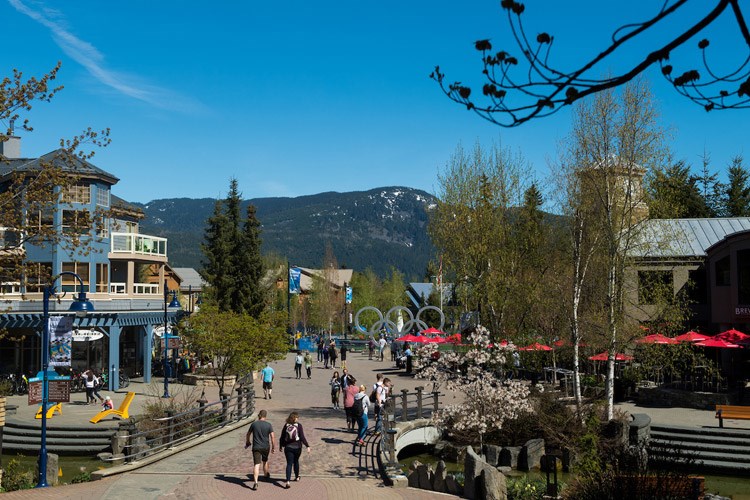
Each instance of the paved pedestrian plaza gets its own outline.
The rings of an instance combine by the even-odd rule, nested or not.
[[[396,489],[384,486],[375,473],[372,440],[364,450],[353,445],[355,434],[347,432],[343,410],[334,410],[331,405],[329,381],[334,369],[324,369],[321,363],[314,362],[311,379],[296,380],[294,372],[294,356],[291,352],[284,360],[271,363],[276,373],[272,399],[264,400],[260,382],[256,384],[256,411],[266,409],[278,439],[283,424],[290,411],[297,411],[312,449],[311,453],[303,452],[301,460],[301,482],[292,482],[289,491],[283,488],[285,480],[285,458],[278,450],[270,459],[271,480],[260,480],[258,491],[252,491],[252,455],[244,446],[247,425],[140,469],[88,483],[6,493],[1,496],[3,500],[28,499],[181,499],[197,499],[276,498],[313,500],[324,499],[356,500],[361,499],[425,499],[451,496],[409,488]],[[359,383],[371,387],[377,373],[382,372],[394,382],[394,392],[423,385],[429,390],[430,384],[403,374],[403,370],[396,370],[387,353],[385,362],[369,360],[366,353],[350,353],[347,362],[348,367]],[[654,422],[688,426],[718,427],[711,411],[659,408],[644,408],[628,403],[618,406],[624,411],[650,414]],[[64,406],[63,415],[54,417],[50,424],[68,425],[85,421],[96,413],[98,407],[71,403]],[[131,414],[136,414],[143,404],[162,393],[158,381],[150,387],[136,383],[112,397],[117,405],[129,389],[137,393]],[[11,403],[19,404],[19,416],[31,420],[36,407],[26,407],[24,397],[16,396]],[[731,427],[749,428],[750,421],[731,421]],[[174,383],[171,387],[172,395],[190,388]],[[216,401],[217,389],[206,390],[206,398]],[[83,401],[85,395],[79,394],[72,397]],[[374,426],[374,418],[370,418],[370,427]],[[102,422],[110,426],[116,422]]]
[[[310,453],[304,452],[301,459],[301,480],[284,489],[285,473],[285,456],[277,451],[270,459],[271,481],[261,480],[257,491],[252,491],[252,455],[244,446],[247,425],[141,469],[88,483],[6,493],[2,495],[3,500],[52,498],[57,499],[211,499],[262,498],[309,499],[422,499],[435,498],[437,494],[413,489],[387,488],[375,474],[371,443],[364,451],[353,445],[355,434],[347,432],[343,410],[332,410],[329,381],[334,369],[324,369],[321,362],[313,364],[312,379],[295,380],[294,355],[290,353],[286,359],[271,364],[276,372],[272,399],[264,400],[260,382],[256,384],[256,411],[266,408],[278,440],[284,421],[291,411],[297,411],[312,449]],[[425,383],[403,375],[403,370],[396,370],[388,355],[385,362],[369,360],[366,353],[349,353],[347,366],[359,383],[372,387],[376,373],[382,372],[393,381],[395,390],[412,389]],[[68,424],[83,420],[98,407],[75,404],[65,404],[62,419],[56,416],[49,423]],[[137,392],[131,415],[157,391],[137,382],[113,397],[116,405],[129,389]],[[22,397],[18,397],[19,413],[31,418],[35,407],[25,406]],[[189,388],[173,383],[170,387],[173,393]],[[209,400],[218,397],[214,388],[206,393]],[[86,397],[80,394],[72,397],[82,400]],[[371,418],[371,429],[375,421]]]

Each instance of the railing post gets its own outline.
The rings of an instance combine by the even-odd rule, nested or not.
[[[205,426],[205,407],[207,403],[204,392],[201,397],[197,402],[199,406],[199,416],[198,423],[201,436],[204,432]]]
[[[439,406],[439,393],[438,391],[434,391],[432,392],[433,396],[433,414],[438,412]]]
[[[236,387],[237,396],[236,409],[237,409],[236,413],[235,420],[239,420],[242,418],[244,406],[244,392],[242,387]]]
[[[166,410],[167,419],[168,417],[167,424],[167,433],[168,439],[167,443],[170,448],[174,439],[174,420],[173,418],[174,414],[174,410]]]
[[[417,419],[421,419],[422,417],[423,403],[423,392],[424,388],[423,386],[419,386],[414,389],[417,391]]]
[[[245,396],[247,400],[247,413],[244,414],[247,417],[251,416],[255,410],[255,390],[253,384],[249,387],[245,387]]]
[[[228,418],[228,402],[229,394],[224,393],[220,393],[220,397],[222,409],[222,414],[221,419],[222,423],[223,423],[227,422]]]
[[[401,390],[402,396],[402,407],[401,420],[405,422],[408,421],[408,400],[407,402],[408,389],[403,389]]]

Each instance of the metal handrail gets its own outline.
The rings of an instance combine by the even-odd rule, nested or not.
[[[114,454],[110,461],[118,461],[123,460],[127,463],[134,462],[143,457],[171,448],[251,416],[254,410],[254,391],[247,387],[239,387],[236,396],[223,395],[219,401],[208,403],[204,398],[197,401],[198,407],[174,414],[167,410],[167,416],[135,422],[131,420],[121,424],[121,430],[117,434],[119,438],[127,440],[119,448],[123,453]],[[147,423],[156,424],[154,428],[137,430],[138,427],[142,427]],[[121,435],[121,431],[125,431],[126,435]]]

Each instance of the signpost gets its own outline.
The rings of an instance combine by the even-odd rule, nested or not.
[[[169,335],[168,339],[161,338],[161,350],[168,349],[181,349],[181,338],[179,337]],[[168,343],[168,346],[165,346],[165,339]]]
[[[48,403],[70,402],[70,376],[61,376],[53,372],[48,372]],[[43,388],[42,375],[40,372],[37,377],[29,379],[28,392],[28,405],[40,404],[43,400]]]

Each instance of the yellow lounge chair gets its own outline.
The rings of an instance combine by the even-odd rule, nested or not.
[[[56,410],[61,416],[62,412],[62,408],[61,403],[57,403],[48,407],[47,412],[46,418],[51,419],[54,415]],[[35,417],[37,419],[42,419],[42,405],[40,405]]]
[[[89,421],[95,424],[104,418],[110,415],[114,415],[124,419],[130,418],[129,417],[128,409],[135,395],[135,392],[128,392],[124,400],[117,409],[112,409],[104,410],[100,412],[94,417]]]

